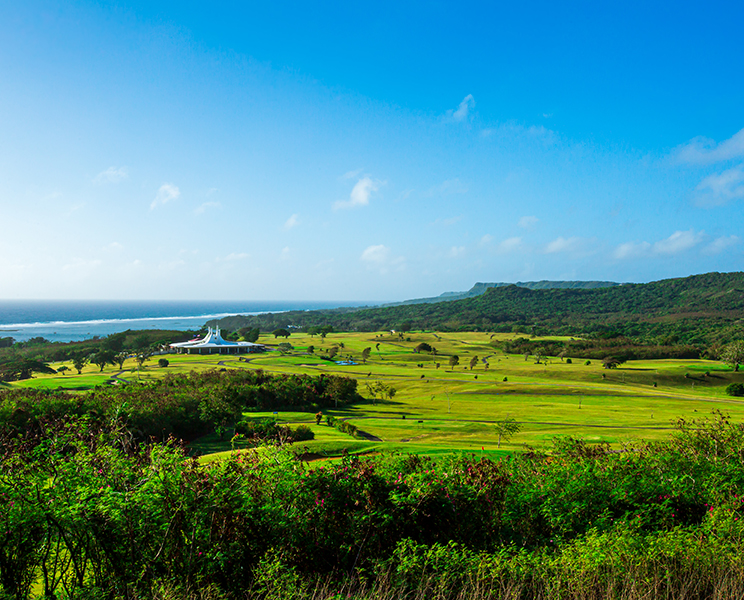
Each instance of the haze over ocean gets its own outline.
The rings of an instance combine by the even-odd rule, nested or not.
[[[199,329],[209,319],[227,315],[296,310],[309,310],[366,304],[357,302],[247,301],[144,301],[18,300],[0,300],[0,337],[13,337],[17,342],[40,336],[51,341],[65,342],[89,339],[95,336],[104,337],[111,334],[129,329],[167,329],[178,330]]]

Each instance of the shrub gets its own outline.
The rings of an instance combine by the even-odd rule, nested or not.
[[[296,428],[295,428],[291,436],[294,442],[306,441],[314,439],[314,433],[311,428],[306,425],[300,425]]]
[[[572,359],[570,358],[568,358],[565,360],[566,364],[572,364]]]
[[[726,393],[731,396],[735,396],[739,397],[744,396],[744,384],[740,383],[732,383],[726,387]]]
[[[169,366],[169,362],[168,360],[164,358],[160,358],[158,361],[158,366],[161,368],[165,368]]]

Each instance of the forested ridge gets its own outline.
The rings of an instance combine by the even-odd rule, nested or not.
[[[375,331],[391,329],[431,329],[443,331],[479,330],[483,331],[575,335],[598,334],[611,332],[644,342],[657,343],[665,342],[710,345],[744,337],[744,272],[710,273],[643,284],[625,284],[620,286],[589,289],[529,289],[513,285],[489,288],[481,295],[460,300],[351,310],[298,311],[250,316],[238,316],[221,319],[218,324],[227,328],[258,327],[264,331],[282,327],[314,327],[331,326],[337,330],[358,331]]]

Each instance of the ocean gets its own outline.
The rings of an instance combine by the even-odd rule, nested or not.
[[[53,301],[31,300],[0,300],[0,338],[11,337],[18,342],[37,337],[59,342],[80,341],[96,336],[101,337],[126,330],[153,329],[181,330],[198,329],[208,320],[236,314],[257,314],[267,312],[281,312],[291,310],[312,310],[345,306],[364,306],[363,302],[215,301]]]

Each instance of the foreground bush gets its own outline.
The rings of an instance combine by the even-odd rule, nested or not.
[[[667,441],[616,453],[572,439],[559,440],[549,454],[529,453],[497,462],[464,455],[435,461],[420,456],[390,455],[364,459],[347,457],[339,463],[303,463],[285,449],[265,448],[234,453],[227,459],[204,464],[187,457],[175,442],[137,446],[125,425],[100,419],[44,419],[24,437],[5,438],[0,445],[0,583],[5,596],[27,599],[33,586],[47,597],[148,598],[152,597],[269,598],[337,598],[336,593],[361,598],[725,598],[742,596],[744,541],[744,430],[721,415],[702,422],[678,422],[678,432]]]

